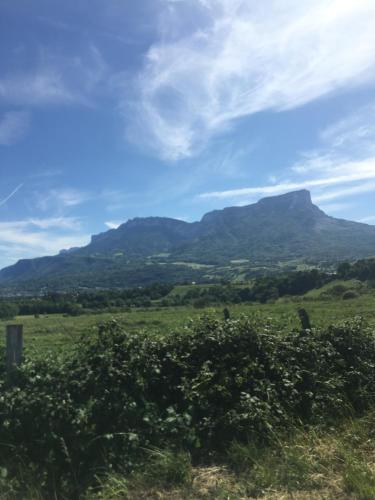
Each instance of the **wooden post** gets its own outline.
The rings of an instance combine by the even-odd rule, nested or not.
[[[311,325],[309,316],[306,310],[302,308],[298,310],[298,314],[301,322],[302,329],[305,330],[309,330],[311,329]]]
[[[8,325],[6,328],[6,363],[7,371],[10,372],[15,366],[19,366],[21,363],[22,354],[23,346],[23,325]]]

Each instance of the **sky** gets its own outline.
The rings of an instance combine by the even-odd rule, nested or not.
[[[86,245],[91,235],[113,228],[133,217],[166,216],[193,222],[210,210],[253,203],[261,198],[300,189],[310,189],[313,201],[330,215],[375,225],[375,0],[191,0],[32,0],[0,0],[0,269],[22,258],[56,254],[61,249]]]

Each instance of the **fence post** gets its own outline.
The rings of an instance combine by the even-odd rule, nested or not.
[[[15,366],[19,366],[21,363],[22,354],[23,346],[23,325],[6,325],[6,363],[7,371],[10,372]]]
[[[301,322],[302,330],[309,330],[311,329],[311,325],[309,316],[307,312],[304,308],[300,308],[298,311],[298,314]]]

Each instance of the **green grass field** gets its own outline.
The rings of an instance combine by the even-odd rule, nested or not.
[[[349,499],[370,500],[375,498],[374,411],[371,406],[367,413],[359,416],[349,409],[346,418],[338,417],[334,426],[326,423],[295,427],[294,432],[274,431],[274,440],[256,445],[250,441],[238,442],[234,440],[225,452],[197,462],[186,449],[143,448],[147,456],[139,467],[131,471],[122,467],[104,469],[81,498],[86,500],[103,499],[141,499],[158,498],[162,500],[199,499],[215,500],[220,499],[236,500],[240,498],[289,499]],[[223,308],[228,307],[232,319],[246,316],[276,335],[301,327],[297,310],[302,307],[308,311],[313,327],[320,328],[358,316],[362,316],[369,326],[375,327],[375,291],[352,279],[346,282],[332,282],[321,288],[310,291],[303,297],[283,298],[269,304],[225,304],[204,308],[195,308],[191,306],[137,308],[117,313],[84,314],[79,316],[52,315],[36,317],[32,316],[20,316],[11,321],[0,321],[0,328],[4,332],[6,324],[23,323],[25,354],[31,358],[30,366],[42,356],[54,367],[56,353],[61,352],[65,355],[56,357],[56,364],[69,361],[70,349],[79,343],[81,336],[93,335],[100,324],[114,319],[129,332],[144,331],[148,335],[157,337],[183,331],[191,321],[203,316],[223,318]],[[43,492],[46,488],[28,472],[29,466],[15,460],[20,471],[8,471],[9,453],[7,448],[0,469],[0,498],[52,498]],[[27,398],[21,390],[17,407],[21,404],[29,421],[29,411],[38,413],[31,413],[35,419],[45,418],[49,399],[55,385],[47,386],[46,400],[38,401],[44,382],[44,377],[34,377],[31,367]],[[61,401],[60,391],[51,407],[54,417],[45,419],[50,423],[55,421],[56,407],[69,424],[68,398]],[[91,401],[89,406],[82,405],[79,416],[83,431],[87,431],[84,418],[91,408]],[[346,290],[356,291],[357,297],[347,300],[341,299]],[[191,286],[176,288],[170,293],[184,295]],[[16,393],[11,393],[9,398],[11,409]],[[206,378],[211,372],[207,368],[202,373]],[[99,442],[96,436],[87,446]],[[112,440],[113,434],[102,434],[107,438]],[[48,447],[50,432],[45,434]],[[0,345],[4,343],[4,333],[0,338]],[[51,357],[45,355],[50,349],[53,353]],[[96,380],[100,385],[102,371]],[[138,347],[135,351],[137,357],[141,351]],[[74,376],[74,387],[79,378]],[[83,439],[79,432],[76,439]],[[77,425],[78,420],[71,420]]]
[[[26,350],[39,350],[65,348],[73,344],[83,335],[91,335],[100,324],[114,318],[130,332],[144,330],[151,335],[171,334],[175,331],[183,329],[190,321],[204,315],[209,315],[215,317],[222,317],[224,305],[200,309],[189,307],[173,307],[163,308],[153,307],[145,309],[133,309],[129,312],[114,313],[87,314],[75,317],[64,316],[59,314],[37,317],[31,316],[20,316],[11,321],[0,321],[0,329],[4,332],[6,324],[19,323],[24,324],[24,344]],[[271,322],[281,331],[299,327],[299,321],[297,311],[300,307],[304,307],[309,313],[313,327],[323,327],[356,316],[362,316],[371,325],[375,325],[375,293],[365,293],[354,299],[346,300],[339,298],[323,299],[326,291],[336,285],[330,284],[325,288],[312,291],[305,296],[291,299],[281,299],[271,304],[250,304],[228,305],[232,319],[244,315],[249,316],[259,322]],[[0,342],[4,343],[4,335],[1,335]]]

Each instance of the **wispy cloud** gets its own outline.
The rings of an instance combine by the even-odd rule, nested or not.
[[[23,184],[19,184],[15,189],[4,198],[1,200],[0,201],[0,207],[4,205],[20,190],[23,186]]]
[[[106,221],[105,224],[109,229],[117,229],[121,224],[125,222],[126,221]]]
[[[177,38],[175,31],[168,37],[168,28],[171,24],[171,11],[178,18],[184,15],[184,2],[174,2],[173,11],[168,7],[168,24],[160,27],[164,38],[149,49],[144,70],[137,82],[139,90],[136,120],[128,132],[131,139],[145,142],[163,158],[175,160],[192,156],[203,147],[212,136],[225,130],[233,124],[236,119],[266,110],[282,111],[300,106],[322,96],[374,80],[375,56],[375,33],[373,26],[375,7],[373,0],[304,0],[268,1],[266,8],[263,3],[245,0],[194,0],[191,5],[196,7],[198,13],[195,28]]]
[[[71,217],[67,218],[59,217],[60,218],[30,219],[12,221],[0,222],[0,246],[2,254],[2,265],[10,264],[21,258],[30,258],[45,255],[57,254],[60,250],[83,245],[88,243],[90,238],[88,234],[81,233],[81,220]]]
[[[128,192],[123,190],[109,189],[105,189],[97,194],[97,198],[101,199],[105,203],[105,207],[106,211],[110,212],[123,211],[129,206],[130,201],[129,199],[130,197]]]
[[[73,217],[53,217],[49,218],[30,218],[23,220],[10,221],[4,222],[0,222],[0,231],[11,229],[17,229],[21,230],[28,229],[40,229],[45,230],[54,228],[68,230],[79,230],[81,227],[81,222],[79,218]]]
[[[198,196],[203,199],[216,198],[231,198],[242,197],[252,195],[258,196],[269,195],[276,195],[284,192],[301,189],[322,188],[344,184],[362,180],[375,179],[375,158],[372,164],[348,163],[342,170],[348,174],[331,177],[324,177],[292,182],[284,182],[276,184],[253,187],[249,187],[222,191],[202,193]],[[344,193],[340,195],[337,191],[336,195],[332,194],[320,195],[319,200],[321,201],[335,198],[349,194],[349,189]],[[370,189],[362,189],[369,191],[374,189],[375,184],[367,185]],[[358,186],[355,192],[353,188],[353,194],[357,193],[360,188]]]
[[[321,133],[322,145],[319,149],[303,152],[299,161],[289,168],[281,179],[273,178],[270,184],[259,186],[243,187],[235,189],[202,193],[198,196],[202,199],[245,199],[249,197],[256,197],[280,194],[287,191],[302,189],[312,189],[313,198],[316,203],[351,197],[356,195],[375,191],[375,107],[371,105],[358,111],[344,120],[330,126]]]
[[[33,68],[27,71],[11,72],[0,78],[0,101],[13,105],[35,107],[46,106],[77,105],[93,106],[93,97],[102,83],[106,85],[106,77],[108,77],[108,69],[103,57],[96,46],[90,45],[85,53],[72,57],[63,57],[44,49],[39,57]]]
[[[21,222],[24,226],[34,226],[41,229],[46,229],[55,228],[67,230],[80,230],[82,224],[81,220],[75,217],[52,217],[48,218],[30,218],[26,220]]]
[[[37,16],[37,20],[41,23],[50,27],[55,31],[57,29],[66,32],[76,34],[82,34],[82,25],[78,24],[66,23],[57,18],[41,16]],[[127,37],[122,34],[115,33],[110,31],[106,31],[98,28],[93,25],[90,28],[90,35],[94,37],[104,37],[118,42],[122,44],[131,45],[135,45],[136,41],[130,37]],[[89,26],[85,26],[86,30],[88,30]]]
[[[329,214],[338,212],[347,211],[347,210],[352,208],[354,204],[350,203],[329,203],[324,205],[320,205],[321,210]]]
[[[33,106],[37,105],[64,104],[71,104],[83,100],[82,96],[78,95],[70,89],[64,80],[62,73],[56,68],[41,68],[29,73],[22,73],[10,75],[3,77],[0,81],[0,100],[13,104]]]
[[[25,111],[10,111],[6,112],[0,120],[0,145],[9,146],[14,144],[21,140],[27,132],[30,124],[30,114]]]
[[[60,176],[65,172],[61,169],[55,168],[48,168],[46,169],[41,169],[37,171],[30,174],[29,177],[33,179],[47,178],[51,178],[55,177]]]
[[[373,216],[369,216],[361,219],[360,222],[366,223],[369,224],[375,223],[375,215]]]
[[[91,193],[72,188],[54,188],[56,189],[51,189],[46,192],[35,192],[37,207],[43,211],[51,210],[51,208],[68,208],[77,206],[89,201],[93,198],[93,194]]]
[[[329,201],[334,200],[340,198],[347,198],[356,195],[365,193],[374,192],[375,190],[375,182],[367,182],[365,183],[345,188],[341,188],[330,191],[320,194],[314,196],[314,200],[318,203],[324,201]],[[375,173],[372,177],[375,178]],[[374,166],[375,169],[375,163]]]

